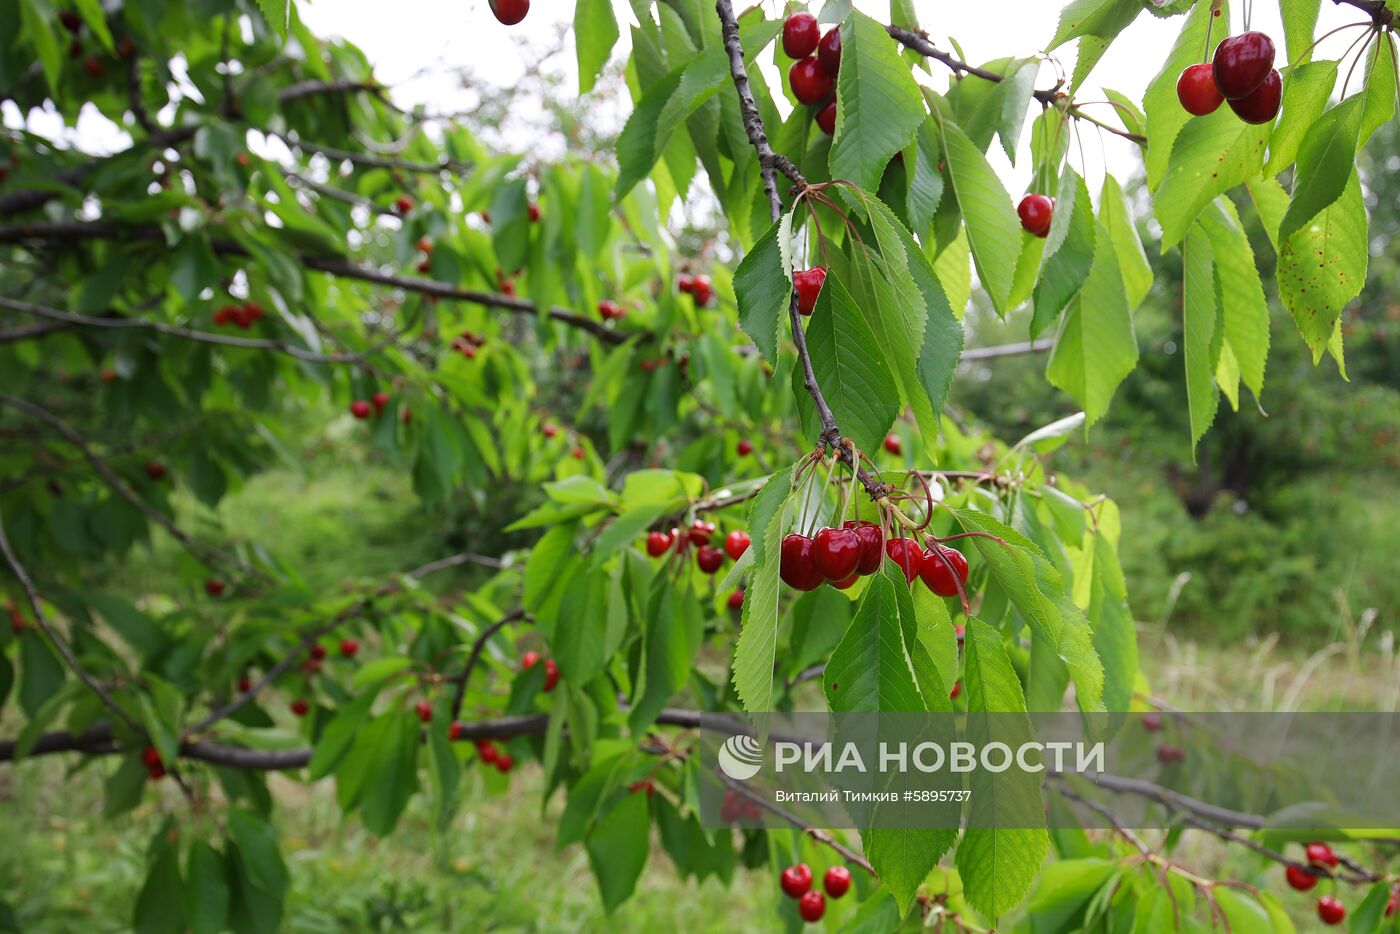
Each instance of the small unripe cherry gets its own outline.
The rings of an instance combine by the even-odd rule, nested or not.
[[[804,11],[793,14],[785,20],[782,31],[782,43],[785,54],[791,59],[802,59],[816,51],[820,38],[820,30],[816,17]]]
[[[733,530],[726,536],[724,546],[725,552],[731,560],[737,561],[748,549],[751,543],[751,537],[747,532],[740,530]]]
[[[1044,238],[1048,235],[1053,217],[1054,200],[1045,195],[1032,193],[1024,196],[1018,205],[1017,210],[1023,229],[1034,236]]]
[[[419,700],[415,706],[415,712],[421,722],[426,724],[432,720],[433,710],[431,703],[426,700]]]
[[[823,918],[826,908],[825,897],[821,891],[810,891],[800,898],[798,904],[798,912],[804,920],[810,923],[815,923]]]
[[[827,894],[832,898],[840,898],[849,890],[852,880],[851,872],[845,866],[832,866],[826,871],[823,881],[823,886]]]
[[[898,456],[902,453],[902,443],[899,437],[894,434],[888,434],[883,441],[883,448],[890,454]]]
[[[799,313],[803,315],[811,315],[824,284],[828,272],[824,267],[818,266],[810,269],[795,272],[793,276],[794,289],[797,293]]]
[[[364,420],[368,419],[371,413],[371,404],[365,400],[354,400],[350,405],[349,410],[353,417],[359,420]]]
[[[560,671],[556,663],[553,659],[546,659],[544,663],[545,679],[543,687],[543,691],[547,693],[552,691],[556,686],[560,676]]]
[[[1325,925],[1332,926],[1339,924],[1343,921],[1346,915],[1346,909],[1339,899],[1329,895],[1320,897],[1317,904],[1317,913],[1319,918]]]
[[[818,126],[827,136],[834,135],[837,117],[837,104],[834,98],[818,111],[815,119]]]
[[[360,647],[358,641],[354,639],[348,638],[341,641],[339,648],[340,654],[346,658],[353,658],[357,653]]]
[[[780,874],[780,887],[791,898],[798,899],[812,888],[813,876],[812,871],[806,862],[786,867]]]

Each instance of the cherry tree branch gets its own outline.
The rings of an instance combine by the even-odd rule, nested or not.
[[[507,625],[519,621],[532,621],[534,617],[523,609],[515,609],[481,631],[474,641],[465,665],[461,673],[455,678],[456,684],[451,710],[451,717],[454,722],[459,719],[470,677],[489,639]]]
[[[445,157],[437,163],[424,163],[345,150],[307,140],[275,130],[266,130],[266,134],[281,141],[290,148],[321,155],[333,161],[347,161],[357,165],[397,170],[418,174],[440,175],[444,171],[463,176],[470,168]]]

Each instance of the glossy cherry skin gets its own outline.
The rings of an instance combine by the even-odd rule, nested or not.
[[[1345,906],[1336,898],[1332,896],[1322,896],[1317,902],[1317,913],[1320,920],[1326,925],[1332,926],[1340,924],[1344,920],[1346,913]]]
[[[814,545],[812,539],[798,533],[789,533],[782,541],[780,548],[780,577],[788,586],[800,591],[810,591],[815,589],[825,580],[820,572],[816,569],[812,554]]]
[[[826,909],[825,897],[821,891],[810,891],[799,899],[798,907],[799,913],[804,920],[810,923],[815,923],[823,917]]]
[[[827,275],[827,270],[823,267],[818,266],[810,269],[795,272],[793,276],[794,285],[798,298],[798,310],[803,315],[811,315]]]
[[[664,554],[670,547],[672,543],[672,536],[658,531],[653,531],[647,537],[645,546],[648,555],[652,557],[658,557]]]
[[[826,871],[823,881],[823,885],[826,892],[831,898],[839,898],[848,892],[852,881],[851,872],[844,866],[832,866]]]
[[[696,553],[696,563],[701,571],[711,575],[717,572],[723,564],[724,552],[717,548],[706,545],[700,547]]]
[[[835,100],[832,100],[819,110],[815,119],[818,126],[827,136],[834,135],[837,116],[837,105]]]
[[[708,275],[699,275],[694,277],[692,286],[690,291],[697,307],[707,307],[714,295],[713,283]]]
[[[610,320],[620,318],[625,315],[625,310],[616,302],[609,300],[603,300],[598,303],[598,310],[601,317],[605,320]]]
[[[744,591],[741,589],[736,589],[728,595],[727,604],[730,609],[739,610],[742,608],[744,597]]]
[[[818,61],[825,72],[833,78],[838,75],[841,57],[841,36],[839,27],[832,27],[821,39],[818,45],[817,54]]]
[[[371,401],[375,408],[381,410],[387,405],[391,398],[388,392],[378,391],[371,396]]]
[[[790,69],[788,75],[793,95],[800,104],[812,105],[820,103],[832,93],[834,85],[833,77],[825,71],[815,58],[809,57],[795,62]]]
[[[1043,238],[1047,236],[1052,222],[1054,205],[1053,199],[1041,194],[1028,194],[1019,202],[1017,210],[1023,229],[1034,236]]]
[[[830,581],[831,586],[836,589],[842,591],[847,590],[854,586],[860,578],[859,573],[854,573],[843,579]]]
[[[880,527],[873,523],[862,521],[848,520],[842,527],[854,529],[861,546],[860,558],[857,567],[857,574],[868,575],[876,572],[879,568],[881,559],[884,553],[883,546],[883,538]]]
[[[785,54],[791,59],[802,59],[812,54],[817,49],[820,38],[820,29],[815,16],[807,12],[798,12],[788,17],[784,23],[782,33],[782,43]]]
[[[348,638],[341,641],[339,648],[340,654],[346,658],[353,658],[357,653],[360,647],[357,640]]]
[[[1212,62],[1214,81],[1219,91],[1226,99],[1233,100],[1243,98],[1265,81],[1274,64],[1275,50],[1272,40],[1265,34],[1258,32],[1247,32],[1242,34],[1226,38],[1217,46]]]
[[[415,706],[415,712],[421,722],[426,723],[431,722],[433,711],[431,703],[426,700],[419,700]]]
[[[926,586],[938,596],[947,597],[957,596],[959,591],[958,582],[965,583],[968,575],[968,565],[964,556],[956,550],[935,545],[923,553],[920,575]]]
[[[810,890],[813,882],[813,874],[808,864],[802,863],[785,868],[780,875],[780,885],[785,893],[790,897],[795,899],[799,898]]]
[[[512,756],[508,753],[503,752],[498,754],[494,764],[496,768],[501,774],[509,773],[513,767],[514,761]]]
[[[532,669],[541,659],[541,655],[537,652],[532,650],[524,653],[521,658],[521,671]]]
[[[702,520],[696,520],[689,529],[688,535],[691,542],[696,545],[705,545],[709,543],[717,527],[715,523]]]
[[[362,400],[355,400],[351,404],[349,409],[353,417],[360,420],[368,419],[371,413],[371,405],[368,401]]]
[[[826,578],[833,581],[844,581],[856,574],[861,554],[861,544],[855,530],[843,528],[822,528],[814,539],[812,552],[813,560],[817,570]]]
[[[1215,84],[1213,68],[1209,63],[1200,63],[1185,68],[1178,78],[1177,87],[1178,98],[1184,109],[1189,113],[1196,116],[1205,116],[1215,111],[1225,99]]]
[[[1282,90],[1281,75],[1274,69],[1256,89],[1241,99],[1227,101],[1232,111],[1247,123],[1258,125],[1272,122],[1279,112]]]
[[[752,442],[748,439],[741,439],[736,446],[736,451],[739,456],[747,456],[753,452],[754,446]]]
[[[1334,867],[1339,866],[1339,860],[1330,846],[1325,843],[1318,842],[1308,844],[1305,849],[1306,857],[1310,863]]]
[[[906,538],[894,538],[886,542],[886,552],[889,560],[896,564],[904,573],[907,581],[911,582],[920,574],[922,563],[922,551],[915,540]]]
[[[1318,877],[1298,867],[1288,866],[1285,872],[1286,881],[1291,888],[1300,891],[1306,891],[1312,889],[1318,881]]]
[[[731,560],[737,561],[747,550],[751,544],[751,537],[747,532],[740,530],[733,530],[726,536],[724,544],[725,552]]]
[[[893,434],[888,434],[883,441],[883,448],[889,453],[897,456],[902,453],[902,443],[899,437]]]
[[[524,19],[529,10],[529,0],[492,0],[491,4],[492,12],[500,23],[508,26],[517,24]]]
[[[679,291],[689,293],[693,291],[695,282],[694,276],[687,274],[682,274],[677,277],[677,287]]]
[[[557,684],[560,676],[560,671],[556,662],[552,659],[546,659],[544,663],[545,679],[543,689],[546,693],[551,692]]]

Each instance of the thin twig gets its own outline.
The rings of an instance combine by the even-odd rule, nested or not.
[[[524,620],[533,620],[533,617],[522,609],[515,609],[481,631],[474,642],[463,670],[458,676],[451,709],[452,720],[456,721],[460,715],[470,676],[484,649],[486,642],[496,633],[506,626],[514,622]]]

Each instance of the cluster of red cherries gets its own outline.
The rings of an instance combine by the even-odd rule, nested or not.
[[[626,311],[625,307],[614,301],[605,299],[600,301],[597,306],[599,314],[605,321],[620,319],[626,315]]]
[[[1285,877],[1288,885],[1297,891],[1309,891],[1316,885],[1320,876],[1331,876],[1331,871],[1339,865],[1340,860],[1328,844],[1320,842],[1306,844],[1305,851],[1306,862],[1311,869],[1292,864],[1285,868]],[[1346,908],[1338,898],[1328,895],[1319,897],[1316,908],[1319,919],[1325,924],[1331,926],[1340,924],[1346,917]],[[1385,917],[1392,917],[1400,908],[1400,887],[1391,891],[1384,913]]]
[[[687,530],[674,528],[669,531],[653,531],[648,534],[644,545],[649,557],[660,557],[673,549],[679,554],[684,554],[692,545],[696,547],[695,558],[698,568],[705,574],[713,575],[721,568],[726,556],[736,561],[746,552],[751,543],[751,536],[744,530],[733,530],[725,536],[722,549],[711,544],[718,527],[714,523],[697,518]],[[731,606],[739,606],[742,600],[742,591],[735,591],[740,595],[738,603],[731,596]]]
[[[837,110],[835,92],[835,80],[839,71],[841,55],[841,39],[839,27],[832,27],[825,34],[821,33],[816,17],[807,12],[798,12],[785,19],[782,34],[783,50],[788,57],[796,60],[789,69],[788,80],[794,97],[803,105],[821,105],[814,118],[820,129],[828,135],[834,134]]]
[[[1225,101],[1239,118],[1250,124],[1265,124],[1274,121],[1280,108],[1282,88],[1281,74],[1274,68],[1275,48],[1271,39],[1263,33],[1251,31],[1224,39],[1217,47],[1211,62],[1191,65],[1178,77],[1177,90],[1179,101],[1187,112],[1196,116],[1208,115],[1218,109]]]
[[[677,287],[680,291],[691,295],[697,307],[707,307],[714,296],[714,288],[711,278],[704,274],[680,274],[677,279]]]
[[[934,594],[946,597],[958,596],[968,578],[968,563],[962,553],[934,542],[925,550],[916,539],[901,537],[886,539],[880,524],[860,520],[847,520],[839,527],[824,527],[812,537],[792,531],[781,542],[780,577],[789,586],[798,591],[812,591],[826,581],[841,591],[853,586],[860,577],[878,572],[883,556],[900,568],[910,583],[918,576]]]
[[[212,318],[213,324],[220,327],[232,325],[244,330],[249,329],[266,314],[262,306],[255,302],[250,301],[240,305],[229,305],[221,307],[214,312]]]
[[[389,403],[391,397],[388,393],[381,390],[373,393],[370,400],[353,400],[348,409],[356,420],[367,420],[372,417],[378,417]]]
[[[826,909],[826,896],[839,899],[849,891],[852,879],[850,871],[843,866],[832,866],[826,872],[823,879],[824,896],[822,891],[812,889],[813,874],[811,869],[805,862],[785,868],[780,875],[780,885],[785,895],[797,900],[799,913],[806,922],[815,923],[823,917]]]

